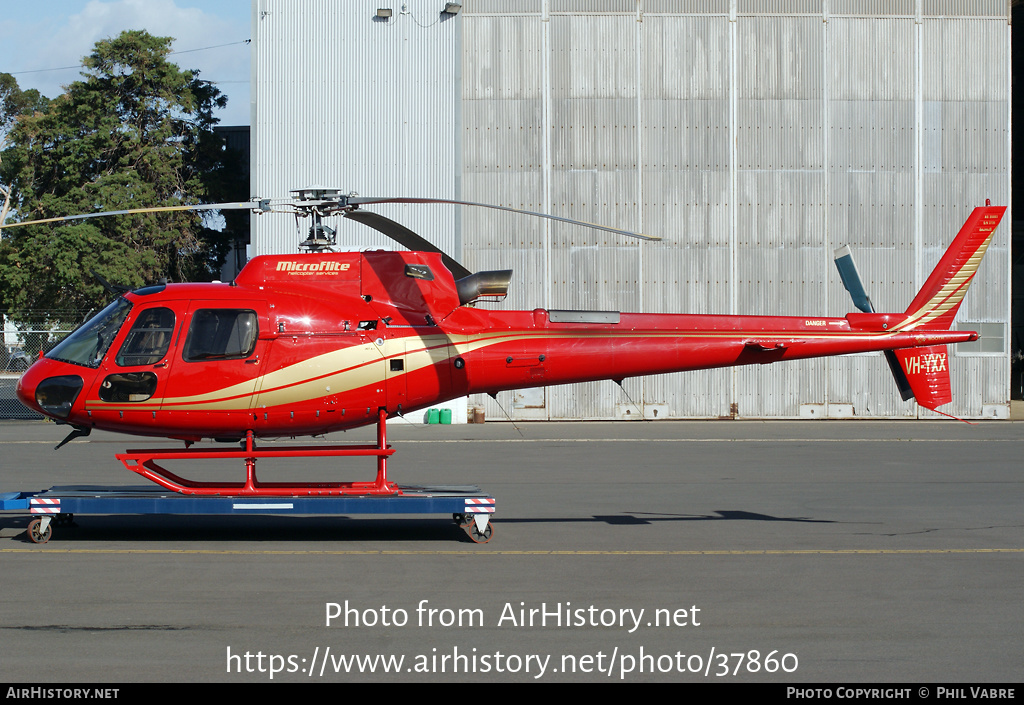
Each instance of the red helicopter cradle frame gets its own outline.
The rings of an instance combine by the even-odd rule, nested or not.
[[[231,283],[157,285],[124,293],[38,361],[20,378],[16,394],[27,406],[74,428],[64,443],[95,428],[185,441],[186,448],[129,451],[117,456],[126,468],[174,492],[193,495],[286,496],[309,495],[397,495],[403,490],[387,478],[386,419],[470,394],[721,367],[875,351],[886,353],[902,396],[933,410],[951,399],[946,345],[978,339],[975,332],[950,330],[957,311],[1006,208],[976,207],[908,308],[902,313],[874,313],[846,247],[837,256],[840,274],[860,311],[841,318],[623,313],[612,311],[489,311],[470,305],[480,298],[505,295],[512,272],[470,272],[396,222],[359,208],[366,204],[439,202],[428,199],[364,199],[305,192],[300,214],[315,216],[308,244],[325,245],[321,216],[339,214],[359,221],[418,251],[318,252],[254,257]],[[258,481],[255,461],[265,458],[375,456],[377,478],[368,482],[280,483]],[[187,481],[156,462],[212,459],[244,459],[247,477],[241,483]],[[258,447],[257,438],[315,435],[376,423],[376,445]],[[240,450],[189,448],[204,437],[241,443]]]

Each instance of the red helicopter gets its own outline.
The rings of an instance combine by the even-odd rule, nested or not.
[[[361,208],[372,203],[468,203],[433,199],[365,198],[319,189],[300,191],[291,208],[314,221],[304,254],[262,256],[252,259],[231,283],[158,284],[122,294],[30,367],[16,389],[23,404],[73,429],[61,445],[95,428],[185,441],[185,448],[129,451],[117,456],[129,469],[175,492],[199,495],[394,495],[402,490],[387,478],[386,419],[470,394],[702,369],[884,350],[902,396],[931,409],[951,401],[947,344],[977,340],[977,333],[949,329],[1006,208],[988,205],[975,209],[904,313],[874,313],[847,248],[836,252],[840,274],[859,311],[842,318],[664,314],[556,310],[490,311],[473,306],[478,299],[506,295],[512,271],[471,272],[397,222]],[[377,478],[366,482],[284,483],[258,481],[254,466],[261,457],[376,456]],[[321,218],[339,214],[379,230],[413,251],[328,252],[333,236]],[[244,458],[247,479],[233,483],[192,481],[175,475],[156,461]],[[376,445],[257,447],[256,438],[316,435],[376,423]],[[240,450],[189,448],[203,437],[242,443]],[[271,210],[269,201],[201,207]]]

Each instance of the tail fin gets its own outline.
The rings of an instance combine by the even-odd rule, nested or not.
[[[987,205],[975,208],[907,310],[905,319],[891,328],[890,333],[922,328],[933,331],[950,329],[957,312],[1006,208]],[[936,407],[952,401],[946,344],[884,351],[903,400],[913,397],[923,406],[936,411]],[[836,250],[836,263],[844,284],[861,311],[874,312],[870,300],[864,292],[849,247]]]
[[[924,328],[935,330],[949,330],[956,314],[1001,219],[1007,207],[984,206],[975,208],[970,216],[906,311],[908,318],[897,326],[901,330]]]
[[[901,330],[924,328],[935,330],[950,330],[958,310],[1006,208],[987,205],[974,210],[906,311],[908,318],[895,327]],[[937,407],[952,401],[947,346],[940,345],[895,350],[894,354],[917,402],[927,408],[937,412]]]

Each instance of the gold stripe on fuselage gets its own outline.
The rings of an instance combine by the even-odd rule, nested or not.
[[[368,343],[342,348],[310,358],[241,383],[191,396],[156,398],[130,406],[137,410],[232,411],[300,403],[386,382],[386,360],[401,356],[405,361],[402,374],[409,374],[488,347],[505,343],[567,339],[653,338],[674,339],[700,338],[818,340],[841,338],[866,340],[892,336],[895,332],[812,331],[587,331],[518,331],[464,335],[407,336],[385,340],[382,345]],[[125,403],[110,403],[90,400],[89,406],[126,408]]]

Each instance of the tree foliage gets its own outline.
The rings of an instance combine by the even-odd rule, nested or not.
[[[98,43],[92,54],[84,59],[83,79],[68,86],[64,94],[49,102],[32,95],[22,99],[0,163],[0,179],[12,189],[12,207],[19,221],[113,210],[217,202],[237,197],[241,173],[213,129],[218,120],[212,113],[227,101],[217,88],[167,60],[172,38],[152,36],[143,31],[130,31]],[[92,272],[114,283],[135,287],[167,278],[178,281],[208,280],[214,276],[224,256],[230,235],[205,228],[202,214],[183,212],[104,217],[58,225],[39,225],[5,230],[0,246],[0,306],[15,318],[29,311],[98,308],[109,296]],[[239,226],[229,213],[224,214],[230,225]]]
[[[44,110],[49,102],[47,98],[34,89],[22,91],[19,87],[15,78],[7,73],[0,73],[0,133],[5,134],[9,131],[18,117],[22,115],[30,115],[34,112]]]

